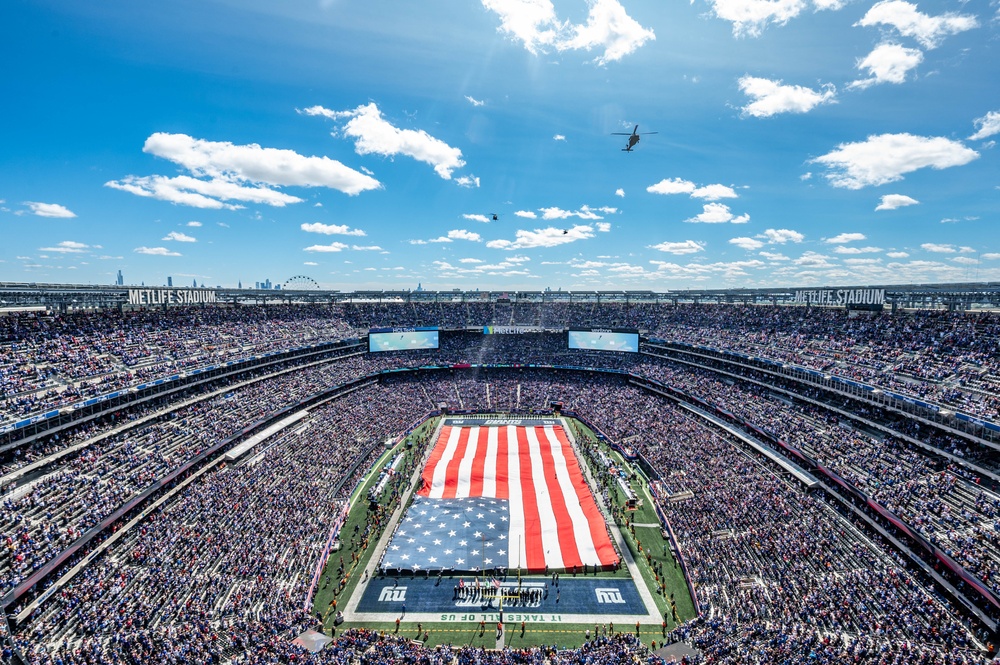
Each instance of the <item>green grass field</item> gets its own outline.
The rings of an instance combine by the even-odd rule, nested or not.
[[[382,454],[352,497],[352,508],[342,530],[342,548],[330,555],[314,599],[314,610],[324,617],[327,631],[332,630],[336,609],[343,609],[360,583],[364,569],[372,557],[379,556],[375,537],[364,550],[358,545],[352,550],[350,540],[356,524],[361,531],[368,520],[367,492],[377,482],[379,470],[398,452],[403,451],[405,463],[417,463],[431,442],[427,441],[437,424],[437,418],[423,424],[395,448]],[[621,512],[618,522],[626,544],[635,559],[645,584],[652,594],[661,614],[667,613],[668,629],[674,626],[669,599],[672,593],[680,620],[684,621],[695,616],[687,586],[657,525],[626,528],[625,519],[631,524],[659,524],[645,478],[639,471],[630,486],[643,502],[638,510]],[[594,624],[562,623],[557,625],[528,623],[522,637],[520,624],[507,625],[505,644],[513,648],[543,644],[576,647],[586,642],[586,631],[595,632]],[[482,646],[492,648],[496,646],[495,626],[488,625],[481,636],[477,622],[423,623],[420,628],[428,634],[428,645],[442,644]],[[338,632],[351,627],[362,627],[394,633],[397,629],[394,621],[381,622],[346,622],[337,627]],[[640,626],[641,637],[646,644],[662,638],[662,626],[658,622]],[[399,627],[399,634],[417,638],[418,622],[402,621]],[[577,422],[570,421],[571,428],[578,440],[593,436],[592,432]],[[625,498],[616,486],[610,497],[618,508],[623,508]],[[601,572],[598,576],[629,577],[629,571],[623,566],[617,571]],[[606,446],[603,450],[626,468],[632,467]],[[635,632],[635,624],[614,626],[615,632]],[[340,578],[338,570],[343,561],[346,583],[338,593]],[[604,470],[590,465],[595,476]],[[415,446],[407,448],[406,440],[414,440]],[[659,592],[661,581],[665,586],[665,595]],[[356,561],[352,559],[352,552],[359,554]],[[663,571],[658,582],[656,570]]]

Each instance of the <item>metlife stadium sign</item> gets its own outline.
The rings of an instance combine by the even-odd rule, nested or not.
[[[128,292],[129,296],[129,304],[138,306],[149,305],[184,305],[216,303],[216,291],[207,289],[136,288],[129,288]]]
[[[885,289],[844,289],[834,290],[803,290],[795,291],[795,303],[814,305],[837,306],[877,305],[885,305]]]

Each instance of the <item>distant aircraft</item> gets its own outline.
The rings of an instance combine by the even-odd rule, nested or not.
[[[647,132],[641,134],[637,132],[638,128],[638,124],[634,128],[632,133],[618,132],[611,133],[614,135],[624,135],[629,137],[627,146],[621,150],[630,153],[639,141],[642,135],[656,134],[659,132]]]

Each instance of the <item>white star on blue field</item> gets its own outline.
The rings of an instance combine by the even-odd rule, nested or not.
[[[388,570],[398,569],[416,572],[434,570],[480,571],[508,567],[507,535],[510,520],[507,500],[483,497],[436,499],[417,496],[407,511],[405,517],[395,532],[379,565]]]
[[[2,30],[5,102],[0,111],[0,281],[113,283],[119,269],[128,284],[192,283],[233,287],[306,275],[327,288],[352,289],[642,289],[1000,280],[1000,155],[1000,50],[998,5],[984,0],[698,0],[669,3],[647,0],[493,0],[460,3],[339,0],[180,0],[173,2],[9,0]]]

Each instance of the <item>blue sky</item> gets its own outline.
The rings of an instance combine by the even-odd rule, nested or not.
[[[486,0],[462,3],[325,0],[273,2],[262,0],[51,2],[9,0],[1,28],[5,101],[0,110],[0,281],[111,283],[120,268],[127,283],[242,285],[306,275],[328,288],[646,289],[1000,280],[1000,154],[1000,5],[996,2],[910,2],[903,0],[697,0],[690,3],[628,0]],[[631,154],[620,150],[634,125],[645,135]]]

